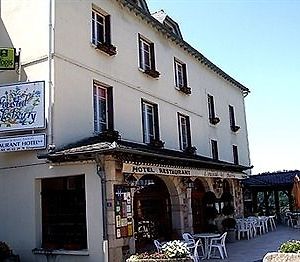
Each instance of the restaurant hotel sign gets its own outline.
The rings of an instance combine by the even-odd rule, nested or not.
[[[39,81],[37,82],[19,83],[10,85],[0,86],[0,134],[14,132],[29,130],[44,129],[45,127],[45,86],[44,81]],[[0,151],[15,151],[32,149],[37,148],[45,148],[45,134],[31,134],[33,135],[23,136],[6,137],[0,138]]]
[[[145,165],[137,165],[129,163],[123,163],[123,167],[122,172],[125,173],[138,174],[142,175],[146,174],[165,175],[172,176],[205,177],[210,177],[229,178],[242,179],[247,177],[246,174],[233,172],[229,172],[218,170],[202,169],[198,169],[179,167],[172,167],[160,165],[159,166]]]

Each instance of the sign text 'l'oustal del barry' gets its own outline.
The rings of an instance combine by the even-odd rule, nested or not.
[[[16,84],[5,86],[0,87],[0,132],[4,132],[20,130],[27,129],[44,128],[45,124],[44,86],[44,82],[32,82],[26,83]]]

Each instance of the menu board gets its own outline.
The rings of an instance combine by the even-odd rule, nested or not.
[[[115,222],[116,234],[116,238],[120,238],[129,237],[133,235],[133,217],[132,219],[133,214],[130,187],[126,185],[114,185],[114,189],[115,209]]]

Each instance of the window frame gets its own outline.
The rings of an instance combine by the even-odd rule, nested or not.
[[[141,103],[142,121],[143,143],[149,144],[150,143],[154,140],[159,140],[159,129],[158,110],[158,105],[156,104],[143,99],[141,99]],[[152,124],[153,134],[150,134],[149,120],[148,115],[146,110],[146,106],[151,107],[152,121],[151,126]]]
[[[86,210],[87,206],[86,194],[85,175],[75,175],[73,176],[67,176],[41,179],[41,228],[42,226],[41,244],[42,248],[60,249],[69,250],[84,250],[88,248],[87,218],[87,214]],[[61,236],[61,231],[63,227],[65,235]],[[72,228],[67,229],[66,223]],[[62,221],[55,221],[61,217]]]
[[[212,158],[215,160],[219,160],[218,145],[218,144],[217,140],[211,139],[211,148]]]
[[[191,133],[190,124],[190,120],[189,116],[182,114],[178,112],[177,114],[178,124],[179,143],[179,146],[180,150],[184,150],[183,151],[190,147],[191,147]],[[181,119],[185,121],[185,134],[184,134],[183,130],[184,131],[182,123]],[[186,137],[185,138],[185,139],[182,138]]]
[[[186,64],[180,61],[176,58],[174,58],[174,71],[175,83],[175,87],[179,89],[186,87],[187,87],[187,71]],[[179,72],[182,75],[181,77],[182,79],[180,82]]]
[[[113,92],[112,87],[108,86],[107,86],[96,81],[93,81],[93,117],[94,129],[94,133],[98,134],[104,131],[109,130],[113,130]],[[105,92],[105,123],[101,122],[100,109],[100,105],[99,101],[101,100],[100,93],[100,89]],[[105,128],[103,130],[101,127],[102,124],[105,124]],[[96,94],[95,92],[96,89]]]
[[[111,44],[111,33],[110,26],[111,28],[110,21],[110,15],[104,13],[99,11],[94,8],[92,8],[91,27],[91,41],[93,45],[97,46],[103,44]],[[98,29],[97,24],[102,24],[98,21],[97,16],[101,17],[103,19],[102,28],[103,26],[103,31],[100,37],[104,39],[99,39],[98,33]]]

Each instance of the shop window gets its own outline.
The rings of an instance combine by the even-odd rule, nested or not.
[[[76,176],[42,179],[41,185],[42,193],[41,191],[42,201],[42,248],[53,249],[65,249],[78,250],[87,248],[86,215],[85,184],[85,180],[83,175],[79,176]]]
[[[112,88],[110,87],[106,87],[97,83],[98,82],[94,82],[93,87],[93,92],[94,114],[94,132],[96,133],[100,133],[106,130],[113,130],[113,103]]]

